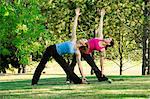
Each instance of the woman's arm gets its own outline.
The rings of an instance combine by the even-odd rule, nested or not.
[[[77,40],[76,33],[76,29],[78,21],[78,18],[80,14],[80,8],[76,8],[78,9],[75,9],[76,16],[75,17],[73,26],[72,30],[72,34],[71,41],[76,41]]]
[[[84,78],[85,80],[85,76],[83,72],[83,68],[81,64],[81,54],[79,50],[77,50],[76,53],[76,58],[79,70],[83,80]]]
[[[104,61],[104,55],[103,57],[104,53],[105,52],[100,52],[100,65],[102,77],[103,77],[104,65],[103,67]]]
[[[97,30],[98,38],[104,39],[102,38],[104,38],[103,35],[103,20],[105,13],[105,9],[102,9],[100,13],[101,13],[101,16],[98,29]],[[103,67],[104,61],[104,52],[100,52],[100,66],[102,74],[102,78],[103,77],[104,65]]]
[[[97,30],[98,38],[102,38],[103,40],[103,20],[105,13],[105,9],[102,9],[100,13],[101,13],[101,16],[98,29]]]

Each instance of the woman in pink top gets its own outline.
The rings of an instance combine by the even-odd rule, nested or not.
[[[101,15],[101,16],[98,29],[96,31],[97,36],[98,34],[97,38],[93,38],[88,40],[88,42],[84,42],[87,44],[87,50],[83,50],[82,53],[84,51],[85,54],[89,54],[93,52],[94,50],[98,51],[102,53],[109,47],[113,47],[114,43],[114,40],[111,38],[104,39],[103,36],[103,19],[105,14],[105,10],[103,8],[100,13]],[[103,62],[104,58],[101,53],[100,60],[100,64],[102,75],[103,77]]]
[[[88,49],[86,53],[90,53],[94,50],[100,51],[101,52],[100,56],[101,54],[100,59],[100,64],[102,75],[103,77],[103,62],[104,60],[103,53],[108,47],[112,47],[114,44],[114,40],[111,38],[104,39],[103,36],[103,20],[105,13],[105,9],[102,9],[100,13],[101,15],[101,16],[98,29],[96,31],[97,36],[98,34],[97,38],[93,38],[89,40],[88,39],[87,46],[88,44]],[[94,44],[96,46],[91,46]]]
[[[111,47],[113,44],[113,40],[111,38],[109,39],[93,38],[91,39],[89,39],[87,43],[86,41],[85,44],[87,44],[87,49],[85,53],[88,54],[92,53],[94,50],[102,52],[106,51],[104,50],[108,48],[106,47]]]
[[[98,81],[109,81],[107,82],[111,83],[111,80],[109,79],[104,75],[103,74],[103,58],[101,55],[100,58],[101,72],[98,68],[95,63],[93,58],[92,58],[90,54],[95,50],[100,52],[104,52],[108,47],[112,47],[114,44],[114,42],[112,38],[104,39],[103,38],[103,32],[102,34],[103,28],[103,18],[105,14],[105,10],[103,8],[101,11],[101,16],[98,29],[97,28],[96,32],[98,36],[97,38],[93,38],[88,40],[89,41],[81,42],[85,45],[86,45],[88,46],[84,46],[80,47],[80,49],[81,55],[84,59],[91,67],[98,79]],[[71,64],[70,63],[70,67],[72,68],[73,71],[74,69],[75,64],[76,66],[76,61],[75,56],[74,57]],[[67,76],[67,83],[69,79],[68,78]]]

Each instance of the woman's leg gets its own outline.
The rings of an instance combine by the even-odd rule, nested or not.
[[[87,63],[91,66],[92,70],[94,70],[94,72],[100,82],[101,81],[108,80],[108,78],[103,75],[103,76],[102,78],[102,73],[101,72],[96,65],[93,58],[89,55],[91,54],[87,54],[81,53],[82,56]]]
[[[77,62],[76,59],[76,55],[74,53],[73,58],[71,64],[69,65],[72,71],[74,72],[74,68]],[[67,74],[66,81],[70,81],[69,76]]]
[[[56,61],[63,69],[67,75],[68,75],[70,80],[72,81],[76,84],[81,84],[82,82],[82,81],[71,69],[71,68],[67,63],[64,58],[57,53],[57,51],[53,51],[55,52],[52,56]]]
[[[32,79],[32,85],[37,84],[38,81],[40,77],[41,73],[45,67],[46,64],[50,57],[51,57],[52,53],[52,47],[54,45],[52,45],[48,47],[47,47],[45,52],[44,53],[42,58],[35,71]]]

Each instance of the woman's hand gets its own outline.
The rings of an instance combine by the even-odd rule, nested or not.
[[[86,78],[84,76],[82,79],[82,83],[85,84],[87,84],[88,83]]]
[[[105,11],[104,7],[101,11],[101,16],[104,16],[106,11]]]
[[[80,8],[76,8],[75,11],[76,15],[80,15],[81,13],[80,12]]]

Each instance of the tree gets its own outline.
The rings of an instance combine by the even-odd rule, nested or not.
[[[1,47],[0,52],[0,56],[2,55],[7,56],[5,55],[9,56],[13,55],[19,59],[19,63],[25,65],[29,63],[29,59],[31,52],[35,52],[40,50],[43,46],[44,45],[40,43],[41,38],[44,33],[46,34],[46,31],[44,25],[44,18],[41,13],[40,10],[39,5],[37,0],[27,0],[23,1],[17,0],[1,0],[0,7],[0,23],[1,21],[0,28],[0,34],[1,32],[0,41],[0,45]],[[13,49],[10,48],[15,48],[15,50]]]
[[[143,4],[144,6],[143,0],[84,0],[27,0],[11,0],[11,2],[5,2],[5,0],[1,0],[0,7],[0,18],[1,16],[0,23],[1,21],[0,28],[0,33],[2,33],[0,40],[1,48],[0,53],[4,55],[9,55],[12,51],[8,49],[9,45],[16,47],[18,51],[14,51],[15,55],[19,58],[19,62],[23,64],[28,64],[30,55],[32,52],[35,56],[35,53],[41,54],[45,48],[48,45],[64,41],[69,39],[69,34],[71,33],[70,28],[72,26],[72,22],[74,14],[74,10],[76,7],[80,7],[82,12],[79,18],[79,23],[77,32],[78,38],[93,38],[94,32],[98,25],[100,15],[97,12],[98,10],[103,8],[106,10],[106,14],[104,18],[104,33],[105,37],[111,36],[115,41],[115,45],[113,49],[109,49],[106,53],[106,57],[113,59],[119,59],[120,74],[122,74],[124,66],[124,61],[129,55],[132,60],[140,60],[142,53],[140,46],[140,42],[142,41],[143,23],[144,18],[143,11]]]
[[[145,0],[144,3],[145,1],[144,12],[144,18],[145,16],[144,21],[144,26],[143,30],[144,28],[143,33],[143,56],[142,71],[142,75],[145,75],[147,71],[147,74],[150,74],[150,42],[149,37],[150,39],[149,34],[150,36],[150,29],[149,31],[150,23],[149,25],[150,20],[149,15],[150,17],[150,9],[148,9],[150,2],[149,0]]]

